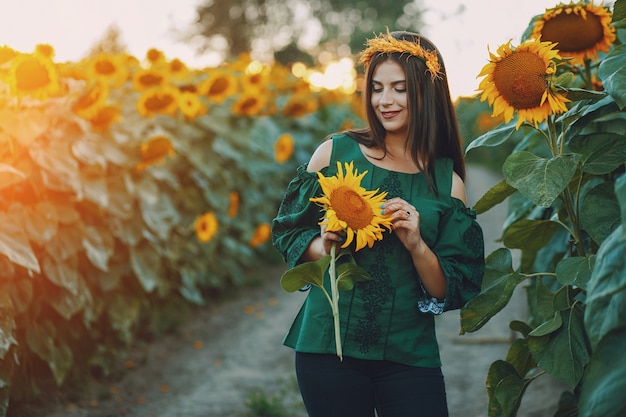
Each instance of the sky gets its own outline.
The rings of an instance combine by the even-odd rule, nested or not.
[[[195,7],[200,0],[24,0],[18,1],[0,0],[0,3],[11,3],[4,6],[0,15],[0,46],[5,45],[22,52],[32,52],[37,43],[46,43],[52,45],[56,52],[55,61],[60,62],[77,60],[86,54],[97,40],[101,38],[109,26],[115,25],[120,29],[122,40],[128,47],[130,53],[139,58],[144,57],[147,50],[154,47],[163,51],[168,58],[179,58],[190,66],[198,68],[215,64],[215,57],[208,54],[198,57],[193,47],[177,40],[174,32],[188,30],[195,17]],[[514,45],[518,44],[522,34],[533,16],[543,13],[546,8],[554,7],[564,0],[421,0],[426,12],[424,19],[427,26],[423,32],[438,46],[443,56],[448,74],[452,97],[474,95],[480,81],[476,77],[489,58],[488,45],[494,53],[500,45],[512,39]]]

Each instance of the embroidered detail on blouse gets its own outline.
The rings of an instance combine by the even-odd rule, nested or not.
[[[365,319],[359,320],[356,326],[354,339],[360,344],[360,351],[365,354],[369,353],[370,348],[377,345],[382,335],[382,325],[378,319],[379,314],[383,307],[393,296],[395,292],[395,287],[389,277],[389,271],[384,262],[385,257],[392,249],[392,237],[388,237],[376,243],[379,250],[376,256],[376,261],[369,271],[373,279],[369,281],[359,282],[358,289],[362,295],[361,297],[364,301]]]
[[[435,315],[439,315],[443,313],[445,305],[445,301],[441,301],[436,298],[429,295],[420,281],[420,285],[423,296],[422,298],[418,299],[417,306],[419,310],[423,313],[431,313]]]

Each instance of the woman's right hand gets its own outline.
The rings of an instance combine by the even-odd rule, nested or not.
[[[337,250],[345,241],[345,232],[331,232],[326,230],[326,226],[322,224],[320,231],[320,235],[313,239],[304,253],[302,257],[304,261],[316,261],[325,256],[330,255],[332,243],[334,242],[338,243]]]

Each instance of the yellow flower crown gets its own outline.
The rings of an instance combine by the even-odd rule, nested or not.
[[[394,38],[388,30],[386,34],[380,34],[375,38],[367,40],[366,45],[366,49],[360,54],[359,64],[368,65],[375,54],[379,53],[388,54],[392,53],[409,54],[422,60],[426,65],[432,80],[442,78],[440,71],[440,66],[436,51],[429,51],[422,48],[418,41],[417,43],[406,40],[399,40]]]

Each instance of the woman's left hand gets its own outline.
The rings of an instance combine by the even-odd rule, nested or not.
[[[408,251],[412,253],[418,252],[424,243],[420,233],[420,216],[415,207],[404,200],[400,198],[393,198],[385,201],[383,209],[383,214],[392,218],[394,232],[398,237]]]

